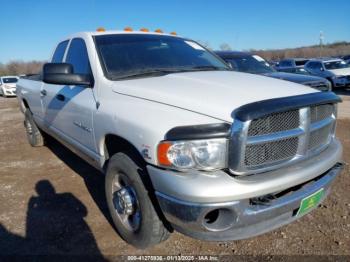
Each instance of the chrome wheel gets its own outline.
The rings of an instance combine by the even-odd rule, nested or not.
[[[125,228],[133,232],[137,230],[140,226],[141,219],[141,215],[135,191],[131,185],[129,179],[123,174],[116,174],[113,181],[112,186],[113,202],[115,211],[118,217]]]

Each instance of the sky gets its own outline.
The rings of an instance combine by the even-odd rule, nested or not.
[[[160,28],[166,32],[176,31],[179,35],[209,44],[211,48],[218,49],[222,43],[227,43],[235,50],[287,48],[318,44],[321,30],[324,35],[324,42],[345,41],[350,41],[350,0],[222,0],[218,1],[210,0],[122,0],[0,0],[0,28],[1,32],[0,49],[0,63],[6,63],[12,60],[45,60],[49,58],[57,42],[68,35],[81,31],[92,31],[101,26],[109,30],[122,29],[127,26],[137,29],[144,27],[154,30]]]

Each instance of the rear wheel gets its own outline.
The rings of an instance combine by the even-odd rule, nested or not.
[[[132,157],[123,153],[116,153],[109,161],[105,181],[105,188],[108,207],[117,230],[121,237],[128,243],[138,248],[146,248],[161,242],[167,239],[170,234],[159,217],[151,200],[150,195],[144,185],[140,176],[146,171],[135,162]]]
[[[45,144],[44,138],[41,132],[35,123],[31,112],[29,109],[26,109],[25,114],[24,113],[25,117],[24,124],[26,131],[28,142],[29,142],[31,146],[35,147],[42,146]]]

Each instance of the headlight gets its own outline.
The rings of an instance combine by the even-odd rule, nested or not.
[[[344,79],[346,78],[346,76],[340,75],[335,75],[331,78],[334,79],[339,79],[337,80],[341,79],[339,80]]]
[[[332,91],[332,83],[330,81],[326,80],[327,88],[328,86],[328,91]]]
[[[176,141],[163,141],[158,146],[158,163],[162,166],[182,170],[194,169],[201,170],[210,170],[221,169],[227,167],[227,156],[228,140],[225,138],[220,138],[216,139],[200,140]]]

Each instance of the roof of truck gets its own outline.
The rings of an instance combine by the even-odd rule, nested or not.
[[[104,31],[90,31],[78,32],[71,35],[68,37],[73,37],[79,35],[83,35],[94,36],[103,35],[122,34],[137,34],[156,35],[164,35],[168,36],[179,37],[179,36],[169,33],[167,33],[161,32],[163,33],[148,31],[150,32],[146,32],[137,30],[133,31],[117,30],[106,30]]]

